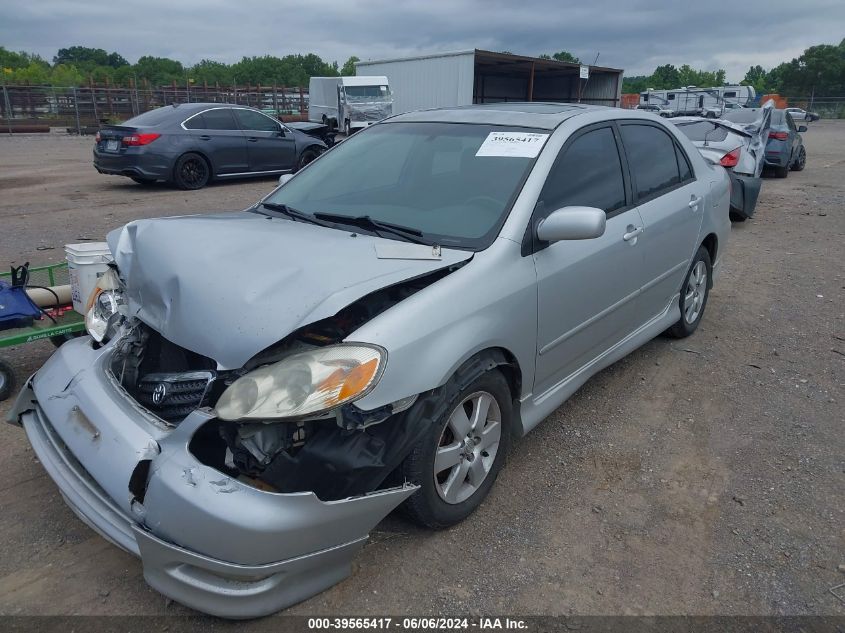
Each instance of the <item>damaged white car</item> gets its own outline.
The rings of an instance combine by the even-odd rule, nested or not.
[[[650,114],[594,106],[533,103],[467,107],[403,114],[372,126],[322,155],[258,204],[244,212],[135,221],[107,236],[116,264],[99,282],[86,320],[90,336],[65,343],[27,383],[11,411],[10,422],[23,426],[41,462],[79,517],[109,540],[141,558],[147,583],[169,597],[199,610],[229,618],[268,614],[321,591],[345,577],[369,530],[400,503],[411,517],[431,527],[446,527],[468,516],[484,500],[505,460],[510,439],[527,433],[597,372],[664,331],[678,337],[691,335],[701,321],[729,234],[729,179],[723,169],[710,165],[675,127]]]
[[[771,125],[773,102],[769,101],[760,109],[741,109],[754,116],[750,123],[743,124],[721,119],[694,117],[681,117],[671,120],[695,145],[707,160],[725,167],[731,179],[731,194],[730,215],[732,220],[742,222],[753,216],[762,185],[762,174],[765,164],[765,150]]]

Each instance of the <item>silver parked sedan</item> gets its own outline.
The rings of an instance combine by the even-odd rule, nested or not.
[[[40,460],[79,517],[109,540],[140,557],[148,584],[181,603],[218,616],[249,617],[273,612],[325,589],[350,573],[350,563],[372,527],[400,503],[413,519],[437,529],[464,519],[484,500],[502,467],[511,439],[529,432],[594,374],[662,332],[683,338],[700,324],[729,234],[729,180],[722,167],[709,164],[678,129],[653,114],[582,105],[512,103],[414,112],[378,123],[327,152],[255,206],[239,213],[140,220],[108,235],[116,266],[99,281],[86,322],[91,336],[64,344],[27,384],[11,412],[11,421],[23,426]]]

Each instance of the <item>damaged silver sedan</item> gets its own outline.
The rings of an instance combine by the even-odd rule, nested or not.
[[[727,241],[729,188],[725,169],[707,163],[684,135],[651,114],[590,106],[551,104],[501,104],[410,113],[376,124],[326,153],[245,212],[136,221],[107,236],[115,264],[98,282],[86,321],[90,336],[64,344],[24,386],[9,419],[23,426],[39,458],[78,517],[110,541],[141,558],[147,582],[158,591],[192,608],[227,617],[254,617],[281,609],[329,587],[350,573],[350,562],[376,524],[400,503],[411,518],[438,529],[466,518],[484,500],[504,462],[511,439],[529,432],[592,375],[662,332],[688,337],[699,325]]]

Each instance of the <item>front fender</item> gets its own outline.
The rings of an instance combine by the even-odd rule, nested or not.
[[[355,404],[363,409],[370,410],[442,386],[464,362],[482,350],[500,347],[515,358],[522,377],[522,399],[530,392],[533,382],[536,347],[537,307],[536,274],[532,257],[520,257],[520,245],[501,237],[487,250],[477,254],[463,267],[386,311],[351,334],[346,340],[378,344],[388,350],[388,359],[383,376],[374,390]]]

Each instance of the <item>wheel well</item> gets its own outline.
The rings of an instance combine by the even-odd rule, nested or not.
[[[475,353],[460,366],[454,375],[459,375],[465,373],[471,374],[473,379],[485,371],[495,368],[502,372],[509,386],[513,400],[519,400],[522,388],[522,374],[516,357],[507,349],[499,347],[485,349]]]
[[[714,233],[710,233],[710,234],[706,236],[702,243],[702,244],[707,250],[710,256],[711,262],[715,263],[718,245],[718,239]]]

